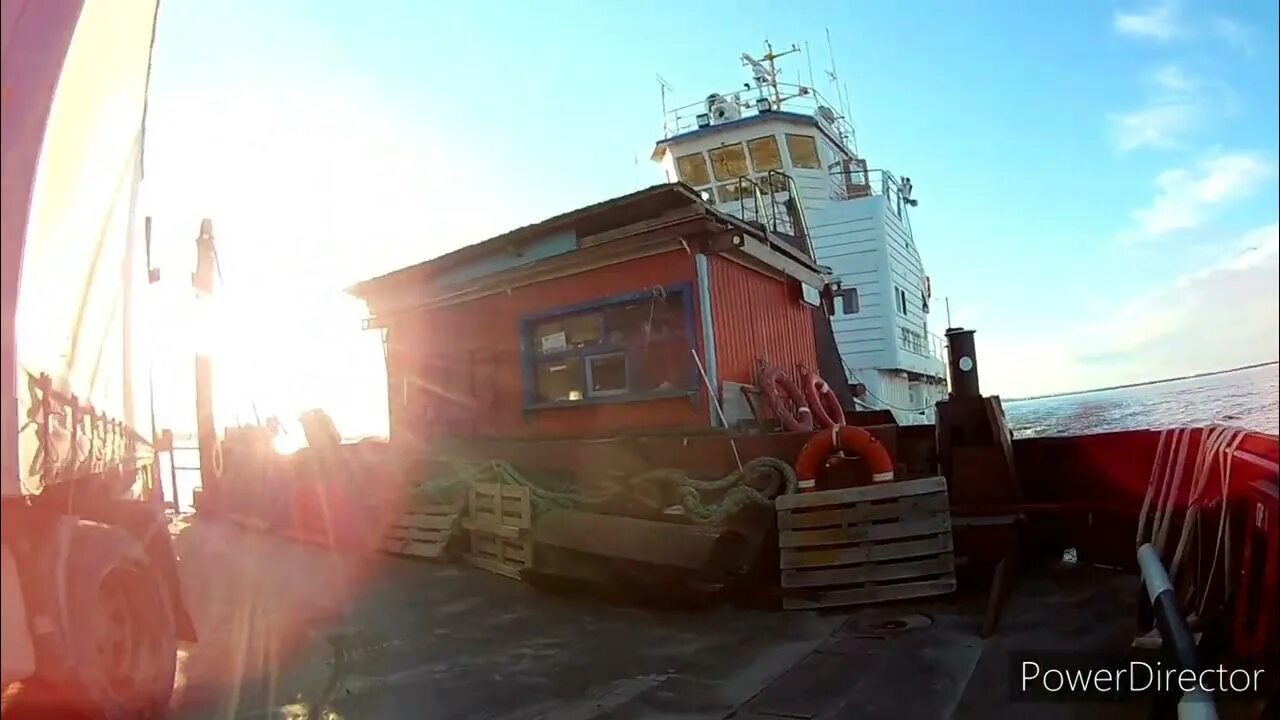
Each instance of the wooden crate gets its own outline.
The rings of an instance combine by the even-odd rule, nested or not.
[[[519,580],[521,571],[533,564],[533,542],[530,531],[533,523],[530,491],[524,487],[504,484],[474,483],[470,490],[468,515],[464,523],[470,534],[470,551],[465,559],[472,566]]]
[[[417,501],[393,520],[383,535],[380,548],[387,553],[432,559],[441,557],[459,522],[464,502],[460,500],[446,504]]]
[[[778,497],[776,501],[784,608],[801,609],[870,603],[948,593],[956,589],[950,514],[946,484],[942,476]]]

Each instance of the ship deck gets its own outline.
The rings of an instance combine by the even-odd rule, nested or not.
[[[343,554],[214,521],[198,520],[173,526],[183,585],[202,641],[182,647],[173,718],[299,718],[304,704],[324,703],[341,718],[524,719],[725,718],[1020,718],[1127,717],[1139,709],[1129,704],[1010,703],[1010,653],[1017,650],[1123,650],[1133,637],[1135,577],[1091,567],[1065,565],[1017,579],[994,637],[978,636],[986,601],[985,592],[836,613],[754,611],[725,606],[702,612],[663,612],[611,604],[589,596],[553,593],[473,568],[361,554]],[[335,680],[333,642],[354,649]]]

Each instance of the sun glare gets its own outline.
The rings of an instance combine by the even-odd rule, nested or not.
[[[189,287],[181,284],[158,291],[150,314],[156,400],[162,426],[193,423],[194,354],[205,353],[212,360],[216,424],[220,427],[261,424],[274,416],[286,430],[276,437],[275,448],[282,453],[293,452],[306,444],[297,417],[316,407],[331,415],[345,439],[387,435],[385,372],[380,334],[362,329],[363,304],[337,291],[320,292],[297,288],[285,277],[271,287],[242,285],[219,288],[215,296],[196,299]]]
[[[304,412],[318,407],[331,414],[345,438],[386,434],[386,386],[380,335],[362,329],[363,306],[355,299],[317,294],[286,294],[275,288],[267,292],[246,292],[240,297],[229,296],[215,318],[212,335],[216,382],[215,402],[225,406],[227,415],[258,423],[273,415],[291,430],[278,437],[277,449],[290,452],[302,446],[301,431],[295,420]]]

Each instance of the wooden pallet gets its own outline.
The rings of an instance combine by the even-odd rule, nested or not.
[[[784,609],[803,609],[860,604],[944,594],[955,590],[954,562],[949,504],[944,477],[928,478],[780,497],[776,500]]]
[[[383,551],[391,554],[433,559],[441,557],[458,524],[464,502],[460,500],[452,503],[444,504],[419,501],[393,520],[383,535],[380,547]]]
[[[469,491],[468,505],[469,509],[468,516],[473,524],[485,526],[512,527],[526,530],[532,527],[532,515],[530,494],[528,488],[509,484],[483,483],[473,483]]]
[[[516,539],[505,537],[487,530],[471,529],[471,551],[466,557],[466,561],[473,566],[516,579],[521,579],[521,571],[532,565],[533,543],[526,533],[521,533],[525,536]]]
[[[464,559],[470,565],[519,580],[522,570],[531,566],[533,558],[533,541],[530,532],[533,522],[530,492],[526,487],[475,482],[470,489],[468,515],[463,524],[470,533],[470,551]]]

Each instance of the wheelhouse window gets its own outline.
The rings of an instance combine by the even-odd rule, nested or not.
[[[729,183],[722,185],[716,187],[717,195],[720,202],[725,203],[735,202],[739,200],[743,193],[747,191],[748,186],[744,183]]]
[[[781,155],[776,137],[772,135],[749,140],[747,144],[752,166],[755,172],[766,172],[772,170],[780,170],[782,166]]]
[[[678,176],[681,181],[695,187],[707,185],[711,183],[705,156],[700,152],[681,156],[676,159],[676,163]]]
[[[748,175],[747,159],[745,151],[741,144],[735,144],[714,149],[709,151],[713,175],[717,181],[729,180]]]
[[[788,176],[778,173],[774,173],[757,179],[757,183],[761,186],[762,190],[776,194],[789,192],[788,181]]]
[[[806,169],[821,169],[822,165],[820,160],[816,141],[813,136],[793,134],[786,134],[787,149],[794,167]]]
[[[587,306],[554,311],[526,320],[522,325],[526,383],[526,403],[535,406],[641,399],[653,396],[668,396],[696,389],[691,353],[692,311],[688,286],[669,287],[657,287],[636,293],[605,299]]]

